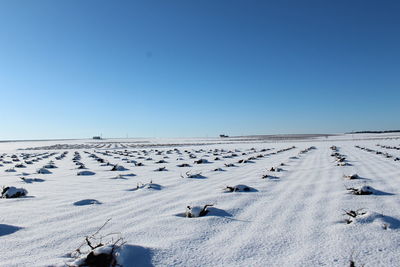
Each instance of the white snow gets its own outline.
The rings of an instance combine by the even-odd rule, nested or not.
[[[368,135],[331,136],[324,138],[273,141],[241,138],[155,139],[133,139],[8,142],[0,143],[0,186],[24,187],[29,193],[25,198],[0,199],[0,266],[62,266],[75,260],[69,254],[79,247],[87,236],[92,234],[110,218],[109,223],[101,230],[102,234],[120,233],[126,243],[118,253],[123,266],[341,266],[348,266],[351,257],[357,266],[398,266],[400,259],[400,161],[394,161],[400,154],[400,150],[385,147],[400,147],[400,135]],[[23,163],[23,156],[34,164],[27,164],[23,172],[34,174],[41,182],[26,183],[20,179],[21,175],[7,170],[14,166],[11,156],[16,154]],[[188,205],[196,215],[206,204],[213,204],[206,216],[197,218],[185,218],[184,214]],[[357,216],[350,225],[344,222],[343,210],[355,210],[363,209],[367,213]],[[245,185],[256,190],[240,193],[223,193],[227,185]],[[369,185],[375,192],[370,195],[350,195],[345,188],[361,188]],[[339,166],[332,155],[332,145],[337,146],[337,152],[345,156],[347,165]],[[36,171],[52,159],[57,167],[46,175]],[[77,167],[73,158],[84,164],[91,176],[77,176]],[[204,179],[181,179],[181,173],[201,173]],[[159,190],[131,190],[139,185],[157,185]],[[198,159],[207,158],[207,164],[194,164],[194,156]],[[359,179],[343,179],[343,175],[359,174]],[[282,168],[281,172],[268,172],[272,165]],[[227,166],[250,158],[252,163]],[[145,166],[135,166],[135,162],[147,160]],[[272,174],[275,179],[261,179],[266,174]],[[113,172],[109,170],[116,165],[124,167]],[[167,162],[160,165],[156,163],[168,156]],[[127,168],[136,175],[124,175]],[[373,152],[355,147],[356,145],[374,150]],[[165,166],[168,171],[153,171]],[[186,162],[190,167],[176,167]],[[111,179],[122,174],[125,179]],[[105,161],[100,163],[93,154]],[[22,148],[36,148],[31,150],[17,150]],[[103,166],[106,161],[112,165]]]

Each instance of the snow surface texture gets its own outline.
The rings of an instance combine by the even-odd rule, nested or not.
[[[400,162],[393,159],[400,156],[400,150],[382,147],[400,147],[400,140],[398,135],[346,135],[295,141],[282,141],[226,139],[120,140],[104,140],[97,142],[88,140],[0,143],[0,186],[24,187],[28,192],[27,198],[0,199],[0,266],[65,266],[65,262],[73,262],[70,253],[77,249],[87,235],[94,233],[107,219],[112,218],[102,233],[120,233],[126,243],[119,253],[122,266],[340,266],[348,266],[352,257],[357,266],[399,266],[400,258]],[[201,207],[213,203],[205,217],[189,218],[184,217],[187,206]],[[359,188],[367,185],[377,190],[378,194],[364,195],[351,195],[345,188]],[[227,185],[246,185],[256,190],[249,192],[223,193]],[[349,165],[339,167],[332,155],[331,145],[336,146]],[[343,210],[356,210],[363,209],[366,213],[357,217],[348,225]],[[77,161],[81,162],[93,175],[77,175]],[[50,173],[42,174],[37,171],[52,160],[57,168],[52,168]],[[201,173],[204,179],[181,179],[186,172]],[[149,183],[158,185],[163,190],[133,189]],[[126,175],[126,171],[109,171],[116,163],[136,175]],[[355,147],[355,145],[391,154],[392,158]],[[29,183],[20,179],[29,175],[42,181]],[[27,167],[13,172],[5,171],[21,163]],[[362,178],[350,180],[342,176],[356,173]],[[168,171],[155,172],[161,160]],[[282,172],[270,172],[271,166],[279,166]],[[192,164],[199,159],[206,159],[208,164]],[[16,155],[22,161],[13,163],[11,155]],[[312,146],[317,147],[305,153],[298,153]],[[275,179],[261,179],[265,174],[271,175]],[[297,148],[278,153],[274,153],[293,146]],[[247,163],[236,162],[256,157]],[[185,162],[191,167],[176,167]],[[135,166],[134,162],[142,162],[145,166]],[[36,148],[31,150],[16,150],[28,147]],[[113,179],[120,174],[126,179]],[[80,155],[74,163],[75,151]],[[105,160],[101,163],[92,154]],[[237,167],[224,167],[233,163]],[[225,171],[213,171],[221,167]],[[26,165],[25,160],[34,162]],[[132,154],[124,154],[125,149]]]

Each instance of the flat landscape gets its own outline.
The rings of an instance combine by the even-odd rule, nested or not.
[[[358,134],[281,140],[237,138],[199,139],[125,139],[8,142],[0,143],[0,185],[4,186],[0,203],[0,266],[78,266],[92,250],[89,245],[116,249],[116,263],[126,266],[348,266],[397,266],[400,261],[400,136],[393,134]]]
[[[311,0],[265,1],[221,0],[217,1],[157,0],[117,1],[79,0],[2,0],[0,4],[0,246],[0,267],[329,267],[400,267],[400,1],[331,1]]]

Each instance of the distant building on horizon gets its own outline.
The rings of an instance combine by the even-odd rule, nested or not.
[[[92,140],[93,139],[96,140],[100,140],[103,138],[100,136],[93,136]]]
[[[218,135],[222,138],[226,138],[230,136],[223,134]]]

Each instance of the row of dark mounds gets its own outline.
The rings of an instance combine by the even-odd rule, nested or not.
[[[336,146],[331,146],[330,148],[332,151],[331,156],[335,158],[336,158],[335,161],[337,166],[350,166],[350,162],[349,164],[348,162],[345,155],[344,155],[339,152],[339,148]]]
[[[57,154],[58,153],[50,153],[46,152],[46,153],[33,154],[23,153],[19,156],[15,154],[10,155],[4,154],[0,155],[0,167],[4,165],[8,165],[15,164],[13,167],[5,170],[7,172],[11,172],[15,171],[15,168],[25,168],[28,166],[26,165],[31,165],[53,156]]]
[[[153,144],[148,141],[123,142],[90,142],[86,144],[58,144],[47,146],[30,147],[18,150],[65,150],[88,149],[144,149],[166,147],[179,147],[196,146],[217,145],[231,144],[233,140],[231,140],[228,142],[212,142],[190,143],[171,143]],[[236,140],[242,142],[244,140]],[[250,139],[249,141],[255,141]]]
[[[354,209],[345,210],[343,215],[348,216],[344,219],[344,223],[349,224],[354,224],[356,221],[361,220],[368,221],[372,222],[377,219],[385,219],[386,217],[382,214],[377,213],[373,212],[368,212],[363,208],[359,209]],[[357,187],[346,187],[346,190],[351,194],[359,196],[362,195],[370,195],[377,194],[377,195],[385,193],[377,190],[370,186],[366,185],[364,185]],[[332,153],[331,156],[336,157],[336,161],[338,162],[337,166],[347,166],[351,165],[347,162],[346,156],[339,153],[339,148],[335,146],[331,146]],[[350,175],[343,175],[343,177],[349,180],[355,180],[364,179],[355,173]],[[390,227],[394,227],[386,223],[382,223],[382,229],[386,230]],[[356,266],[355,262],[352,256],[350,258],[350,267],[354,267]],[[361,147],[357,146],[355,147],[362,149]]]
[[[30,153],[11,154],[11,155],[4,154],[0,155],[0,162],[6,164],[12,164],[16,161],[18,163],[12,168],[6,169],[5,172],[16,172],[15,168],[25,168],[29,165],[36,164],[43,160],[54,156],[55,160],[61,160],[65,158],[69,151],[64,151],[66,152],[60,153],[56,152]],[[28,192],[25,188],[20,188],[13,186],[3,186],[1,190],[1,198],[16,198],[23,197],[27,196]],[[56,169],[57,167],[54,161],[51,160],[40,168],[36,170],[36,174],[50,174],[52,169]],[[44,182],[44,179],[36,178],[30,178],[24,177],[31,174],[29,173],[23,172],[18,179],[25,183],[29,183]]]
[[[0,161],[6,164],[10,164],[13,162],[23,162],[28,165],[34,164],[49,158],[58,154],[59,153],[52,153],[46,152],[44,153],[36,153],[32,154],[26,153],[21,153],[19,156],[15,154],[8,156],[4,154],[0,156]],[[27,189],[10,186],[4,186],[1,191],[1,198],[14,198],[25,197],[28,193]],[[54,169],[57,168],[54,161],[50,161],[42,167],[37,170],[37,174],[47,174],[51,173],[50,169]],[[38,178],[27,178],[21,175],[20,180],[25,183],[43,182],[45,180]],[[56,160],[60,160],[64,158],[68,152],[65,152],[55,157]],[[13,167],[18,168],[27,168],[23,163],[18,163]],[[6,169],[5,172],[15,172],[14,168]],[[22,175],[29,175],[29,173],[22,173]],[[8,161],[7,158],[13,159],[12,161]]]
[[[372,187],[367,185],[362,185],[364,186],[356,187],[346,187],[346,190],[350,193],[354,195],[369,195],[374,193],[375,192],[379,192],[373,188]],[[336,146],[331,146],[330,149],[331,149],[333,153],[332,152],[331,156],[336,158],[337,166],[350,166],[350,165],[347,161],[346,156],[340,153],[339,152],[339,148]],[[345,178],[349,180],[357,180],[362,179],[358,174],[354,173],[354,174],[347,175],[343,175],[343,178]],[[341,163],[345,163],[346,164],[341,164]]]
[[[400,157],[397,157],[387,152],[380,151],[372,149],[366,147],[362,147],[357,145],[355,147],[364,151],[365,151],[376,154],[376,155],[380,155],[384,157],[385,158],[389,159],[393,159],[395,161],[399,161],[400,163]],[[388,148],[386,147],[381,147],[384,148]],[[377,146],[379,146],[378,144]]]
[[[29,165],[36,164],[41,161],[49,158],[58,154],[59,153],[54,152],[52,153],[46,152],[42,153],[22,153],[18,155],[16,154],[9,155],[5,154],[0,155],[0,167],[3,164],[9,164],[18,163],[12,168],[6,169],[5,172],[16,172],[15,168],[25,168]],[[1,198],[17,198],[26,196],[29,192],[25,189],[12,186],[4,186],[1,191]],[[43,174],[52,173],[48,170],[51,169],[56,168],[54,161],[50,161],[42,167],[37,170],[37,174]],[[23,175],[29,175],[29,173],[22,173],[20,180],[25,183],[43,182],[45,180],[37,178],[27,178]],[[69,152],[65,152],[54,158],[60,161]]]
[[[391,146],[376,144],[376,146],[386,149],[395,150],[400,150],[400,146]]]
[[[383,222],[381,224],[382,229],[386,230],[398,226],[391,225],[384,220],[388,217],[375,212],[369,212],[362,208],[360,209],[351,209],[345,210],[343,215],[348,216],[343,220],[347,224],[353,224],[358,221],[372,222],[376,220],[382,220]],[[351,194],[359,196],[362,195],[391,195],[391,194],[379,191],[372,187],[364,184],[364,185],[357,187],[346,187],[346,190]],[[333,145],[330,149],[334,152],[330,156],[336,157],[338,163],[347,162],[346,157],[338,152],[339,148]],[[343,177],[350,180],[359,180],[364,179],[355,173],[350,175],[344,175]],[[356,145],[355,147],[369,152],[378,154],[382,154],[374,150],[363,147]],[[355,263],[351,256],[350,263],[350,267],[355,267]],[[393,219],[389,219],[392,221],[397,221],[399,220]],[[343,166],[342,163],[338,166]]]

